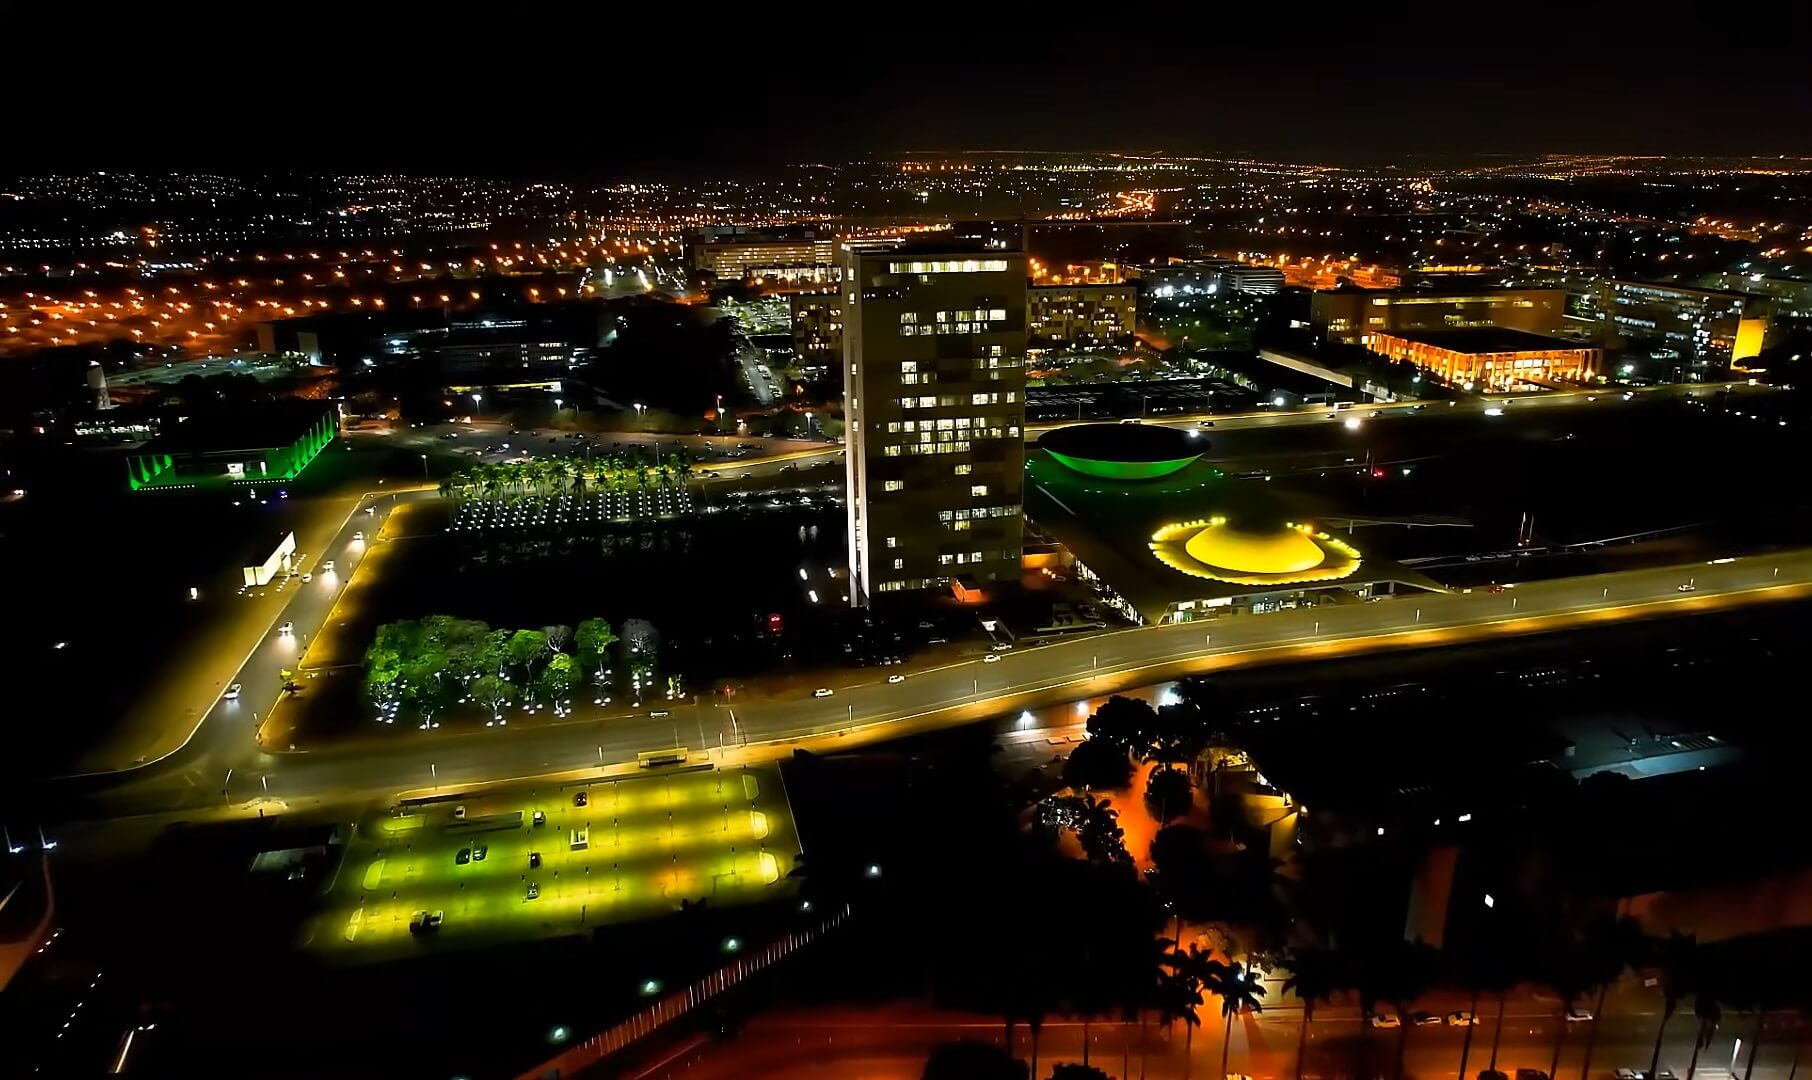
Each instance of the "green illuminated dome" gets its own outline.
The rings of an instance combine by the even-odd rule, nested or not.
[[[1063,465],[1085,475],[1113,481],[1149,480],[1174,473],[1194,462],[1207,448],[1207,441],[1195,433],[1165,426],[1126,423],[1070,425],[1047,433],[1039,439],[1038,446]]]

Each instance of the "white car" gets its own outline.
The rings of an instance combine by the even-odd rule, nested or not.
[[[278,626],[278,632],[280,636],[290,636],[293,632],[293,623],[287,621]]]
[[[358,543],[362,543],[365,538],[362,531],[356,531],[353,537],[353,542]]]
[[[304,572],[301,576],[301,581],[306,584],[312,581],[312,572]]]
[[[1696,585],[1689,582],[1677,586],[1677,591],[1683,593],[1687,593],[1696,591]]]
[[[1008,643],[996,643],[991,646],[992,652],[1003,652],[1011,650],[1014,647]]]
[[[1479,1022],[1478,1018],[1470,1012],[1461,1010],[1448,1013],[1445,1018],[1448,1025],[1465,1027],[1470,1026],[1477,1026]]]
[[[890,684],[896,684],[903,683],[906,677],[902,674],[893,674],[888,677],[887,682]]]
[[[1395,1029],[1401,1027],[1401,1018],[1394,1012],[1372,1013],[1367,1019],[1371,1027],[1385,1029]]]
[[[983,663],[995,663],[999,662],[1000,658],[998,654],[991,653],[982,657]]]
[[[1592,1021],[1595,1015],[1589,1010],[1582,1008],[1575,1007],[1567,1009],[1564,1015],[1566,1022],[1572,1023]]]
[[[223,694],[223,698],[227,700],[236,700],[240,697],[241,691],[241,684],[237,683],[232,683]]]
[[[332,572],[335,568],[335,562],[332,560],[327,560],[321,563],[320,568],[324,572]]]
[[[821,687],[814,690],[813,694],[814,698],[826,698],[832,696],[834,692],[829,688],[825,687]]]

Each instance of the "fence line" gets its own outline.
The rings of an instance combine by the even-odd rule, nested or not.
[[[842,924],[851,912],[847,904],[841,910],[822,920],[815,928],[789,933],[760,949],[699,978],[680,991],[676,991],[613,1026],[577,1044],[519,1076],[518,1080],[555,1080],[573,1076],[624,1049],[700,1005],[725,992]]]

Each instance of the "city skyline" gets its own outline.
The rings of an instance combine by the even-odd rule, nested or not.
[[[16,82],[0,196],[0,659],[0,1075],[761,1080],[1794,1080],[1812,1043],[1812,833],[1795,828],[1812,737],[1791,711],[1812,660],[1812,307],[1812,20],[1793,7],[1064,8],[267,5],[201,19],[179,9],[27,16],[1,0]]]

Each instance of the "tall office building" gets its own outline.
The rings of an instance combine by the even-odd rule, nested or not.
[[[1027,264],[1023,252],[879,249],[851,245],[843,253],[845,390],[851,602],[863,606],[888,594],[952,586],[959,597],[974,598],[991,582],[1018,581],[1022,549],[1024,366],[1027,337]]]

